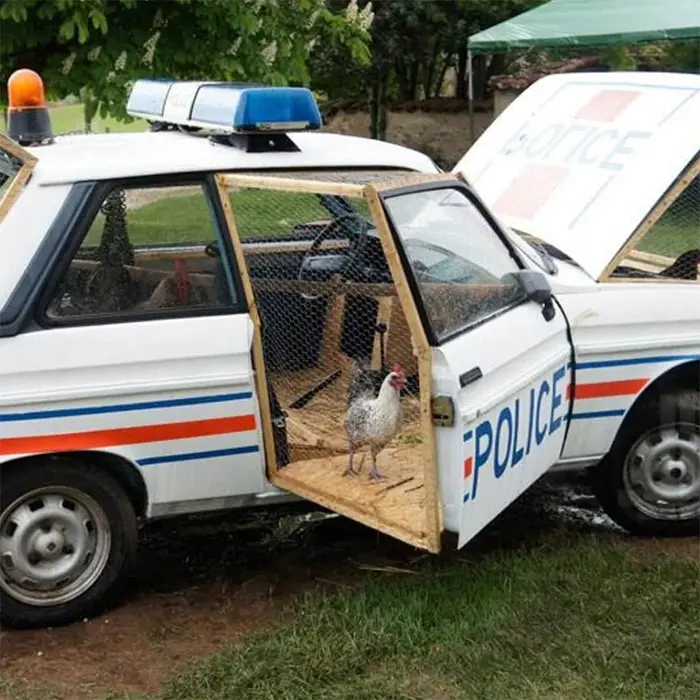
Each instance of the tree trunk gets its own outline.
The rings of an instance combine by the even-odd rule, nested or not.
[[[467,49],[466,46],[457,51],[457,60],[455,94],[455,98],[466,100],[468,96],[467,79],[466,70],[467,72]]]
[[[428,66],[427,67],[423,83],[423,87],[425,99],[431,99],[433,96],[433,83],[435,76],[439,54],[439,42],[436,40],[434,44],[433,49]]]

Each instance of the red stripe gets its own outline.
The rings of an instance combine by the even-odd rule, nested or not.
[[[473,459],[470,455],[464,462],[464,477],[465,479],[469,478],[472,474],[472,467]]]
[[[248,431],[256,429],[255,415],[238,416],[165,424],[63,434],[0,439],[0,455],[53,452],[94,449],[117,446],[166,441]]]
[[[637,91],[623,90],[603,90],[598,93],[575,114],[575,118],[584,120],[602,122],[615,122],[627,108],[639,97],[641,93]]]
[[[506,189],[502,193],[494,204],[493,209],[497,214],[513,216],[523,219],[532,219],[544,205],[569,172],[569,168],[557,165],[533,164],[528,164]]]
[[[583,399],[604,398],[620,396],[635,395],[639,393],[648,383],[649,379],[632,379],[628,380],[624,380],[594,383],[580,384],[575,386],[573,393],[576,399]],[[567,394],[567,398],[571,397],[570,386]]]

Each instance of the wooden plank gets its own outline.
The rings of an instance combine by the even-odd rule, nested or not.
[[[305,282],[294,280],[280,280],[269,278],[255,278],[255,286],[257,290],[294,294],[305,293],[311,295],[330,295],[334,294],[355,295],[364,295],[378,297],[396,295],[396,291],[392,284],[343,282],[339,283],[325,282]]]
[[[280,191],[290,191],[302,193],[324,194],[341,196],[362,197],[363,187],[357,184],[349,183],[318,181],[313,180],[239,174],[218,175],[222,178],[222,183],[225,187],[273,190]]]
[[[427,173],[407,172],[405,175],[388,179],[384,182],[376,183],[372,185],[378,193],[385,194],[389,194],[391,191],[407,187],[414,187],[433,183],[452,182],[459,185],[457,174],[452,173]]]
[[[0,201],[0,224],[16,200],[18,199],[31,176],[34,168],[35,159],[30,163],[25,163],[19,170],[8,187]]]
[[[0,149],[20,162],[21,166],[20,168],[5,192],[0,201],[0,222],[1,222],[20,195],[30,178],[38,159],[33,155],[18,144],[5,135],[0,134]]]
[[[24,165],[34,165],[38,162],[38,158],[25,149],[17,143],[4,134],[0,134],[0,150],[4,151],[20,161]]]
[[[278,465],[274,439],[274,434],[264,354],[263,350],[261,322],[244,254],[223,176],[217,173],[215,180],[218,194],[225,218],[243,285],[254,330],[252,342],[256,384],[261,416],[264,446],[267,468],[271,479],[278,472]]]
[[[368,184],[364,189],[364,195],[380,238],[386,259],[396,287],[401,306],[412,336],[413,351],[418,360],[420,396],[421,430],[424,449],[424,469],[425,503],[427,526],[427,539],[432,551],[439,551],[442,528],[442,512],[437,481],[437,466],[435,441],[432,420],[431,396],[432,386],[432,352],[421,320],[408,284],[407,278],[377,188]]]
[[[676,180],[651,210],[649,214],[641,223],[603,271],[600,276],[598,281],[615,283],[624,282],[633,282],[637,283],[645,281],[649,284],[649,280],[641,280],[637,278],[611,277],[614,271],[636,246],[639,242],[661,218],[673,203],[700,173],[700,155],[698,155]],[[686,283],[697,284],[697,281],[685,280]],[[675,283],[683,282],[683,280],[671,280]]]
[[[346,295],[342,293],[334,293],[328,303],[324,320],[323,333],[319,357],[319,366],[325,368],[330,371],[338,368],[343,321],[346,307]],[[338,274],[329,281],[335,290],[339,288],[341,279]]]

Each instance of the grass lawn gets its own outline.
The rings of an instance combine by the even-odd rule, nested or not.
[[[51,108],[50,113],[51,121],[54,134],[59,134],[71,131],[81,130],[84,126],[84,109],[82,104],[78,104]],[[110,117],[103,119],[97,115],[93,121],[92,127],[94,132],[105,132],[107,129],[112,132],[135,131],[146,131],[146,122],[142,120],[136,120],[131,123],[124,123]]]
[[[164,198],[128,211],[127,220],[129,236],[134,245],[165,243],[171,244],[208,242],[215,239],[212,221],[205,199],[200,195],[184,194],[178,196],[171,194]],[[314,194],[255,190],[245,190],[232,193],[231,198],[240,234],[243,239],[264,237],[289,236],[296,224],[329,218],[329,214]],[[100,214],[92,225],[88,240],[92,244],[98,244],[104,224],[104,217]]]
[[[277,631],[252,637],[213,656],[196,660],[172,678],[159,697],[163,700],[271,700],[474,700],[686,700],[700,696],[700,564],[697,560],[643,555],[643,550],[593,536],[574,539],[570,536],[548,537],[548,544],[535,551],[502,553],[478,564],[464,560],[416,567],[414,574],[382,575],[359,592],[309,596]]]

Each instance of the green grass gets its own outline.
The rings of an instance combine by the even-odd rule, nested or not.
[[[127,218],[129,237],[134,245],[165,243],[172,244],[209,242],[216,238],[210,213],[205,200],[201,194],[189,194],[177,195],[170,193],[167,197],[128,211]],[[231,194],[231,199],[240,234],[243,239],[291,235],[294,225],[304,222],[330,218],[328,213],[313,194],[259,190],[245,190]],[[99,243],[104,223],[104,216],[99,214],[92,226],[86,242],[91,245]]]
[[[53,132],[57,134],[84,129],[84,109],[82,104],[77,104],[52,108],[50,114]],[[142,120],[137,120],[131,123],[122,122],[110,117],[103,119],[97,115],[93,121],[92,128],[95,133],[108,131],[113,132],[133,132],[146,130],[146,122]]]
[[[562,540],[536,551],[507,553],[477,564],[459,560],[447,567],[427,566],[415,575],[381,576],[357,594],[310,595],[281,628],[193,662],[167,683],[160,700],[272,700],[474,700],[685,700],[700,696],[700,565],[695,561],[652,556],[643,562],[618,545],[590,537],[583,541]]]
[[[653,227],[647,235],[642,238],[636,248],[645,252],[668,256],[673,258],[690,249],[700,247],[700,221],[695,224],[666,222],[662,220]]]

